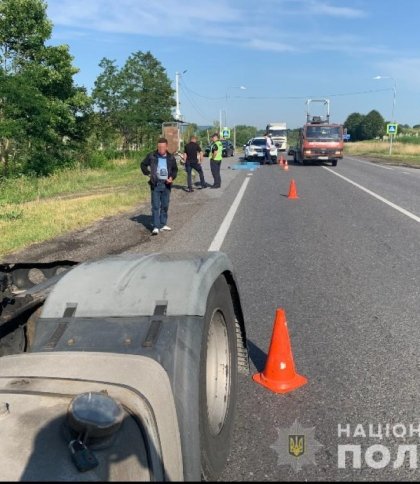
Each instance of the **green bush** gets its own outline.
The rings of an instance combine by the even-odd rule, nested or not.
[[[412,136],[405,136],[399,137],[399,135],[396,139],[396,141],[407,144],[413,144],[420,145],[420,137]]]
[[[103,151],[95,151],[88,154],[87,155],[84,161],[83,166],[86,168],[101,168],[105,166],[108,162],[109,158],[108,159]]]

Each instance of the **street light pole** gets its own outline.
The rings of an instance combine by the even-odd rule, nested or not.
[[[237,89],[244,90],[248,89],[244,86],[242,85],[240,86],[228,86],[226,89],[225,96],[226,100],[225,102],[227,108],[228,100],[228,93],[229,89]],[[225,112],[225,124],[227,124],[227,118],[226,109]]]
[[[236,89],[245,90],[247,89],[246,86],[241,85],[239,86],[228,86],[226,89],[225,95],[226,101],[225,100],[226,107],[227,109],[228,100],[228,93],[229,89]],[[234,145],[236,149],[236,131],[234,126]],[[227,110],[226,108],[225,111],[225,125],[227,128]]]
[[[181,73],[176,72],[175,83],[176,104],[175,117],[176,120],[182,120],[182,116],[180,110],[179,91],[179,80]],[[187,71],[188,70],[183,70],[182,74],[186,73]]]
[[[394,83],[393,88],[393,96],[392,113],[391,118],[393,123],[395,123],[395,114],[396,98],[397,86],[396,81],[393,77],[389,76],[382,76],[378,75],[373,78],[374,80],[389,79],[393,80]],[[392,155],[392,147],[394,134],[390,134],[390,142],[389,155]]]

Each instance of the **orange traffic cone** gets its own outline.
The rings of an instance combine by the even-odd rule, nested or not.
[[[284,169],[286,172],[289,168],[288,167],[288,163],[286,159],[284,162]]]
[[[253,380],[258,383],[276,393],[287,393],[307,383],[307,378],[296,373],[291,348],[284,308],[278,308],[276,311],[276,316],[270,346],[264,371],[253,375]]]
[[[279,160],[280,167],[282,167],[284,163],[283,156],[282,154]]]
[[[286,198],[293,199],[298,199],[297,191],[296,186],[294,179],[292,179],[290,183],[289,192],[288,197]]]

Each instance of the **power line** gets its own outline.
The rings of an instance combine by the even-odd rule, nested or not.
[[[211,97],[202,95],[198,93],[197,93],[189,88],[188,87],[184,81],[184,88],[193,94],[199,97],[210,100],[221,100],[225,99],[225,96],[219,97]]]
[[[262,96],[230,95],[229,98],[242,99],[253,99],[257,100],[266,99],[296,100],[303,99],[320,98],[318,97],[324,98],[346,96],[350,96],[364,94],[370,94],[380,92],[384,92],[392,90],[392,88],[385,88],[381,89],[374,89],[362,91],[349,92],[343,93],[339,93],[320,95],[319,94],[315,95],[293,96]],[[204,96],[192,90],[184,85],[185,89],[189,91],[190,93],[205,99],[212,100],[218,100],[225,99],[225,96],[221,97],[214,97]]]
[[[183,92],[183,93],[194,109],[199,115],[201,118],[207,122],[209,122],[209,118],[203,114],[190,97],[182,83],[181,82],[180,86]]]
[[[348,96],[364,94],[369,94],[379,92],[389,91],[393,89],[390,88],[383,89],[379,89],[362,91],[342,93],[328,94],[319,95],[319,94],[315,95],[295,96],[230,96],[232,97],[242,99],[285,99],[307,99],[322,98],[326,98],[344,96]]]

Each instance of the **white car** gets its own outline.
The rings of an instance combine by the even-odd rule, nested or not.
[[[244,156],[245,160],[258,160],[262,164],[264,163],[265,155],[266,137],[255,137],[248,141],[244,147]],[[270,151],[270,162],[274,165],[277,161],[277,148],[273,145]]]

